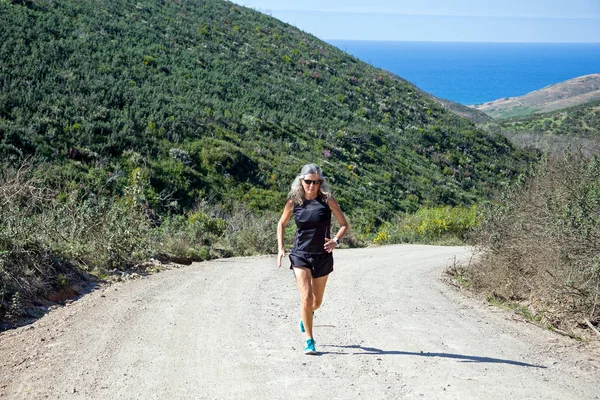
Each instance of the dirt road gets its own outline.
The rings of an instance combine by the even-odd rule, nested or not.
[[[484,399],[600,399],[600,362],[596,347],[589,347],[514,319],[511,313],[468,298],[442,282],[439,277],[455,255],[461,260],[470,257],[466,248],[401,245],[375,248],[335,251],[336,267],[330,279],[322,308],[315,317],[318,356],[303,355],[303,336],[298,330],[298,296],[290,270],[275,268],[275,257],[232,258],[196,264],[100,289],[63,308],[56,309],[32,325],[0,334],[0,399],[277,399],[302,398],[345,399],[353,398]]]

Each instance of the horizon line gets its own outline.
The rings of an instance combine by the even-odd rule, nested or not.
[[[600,16],[561,16],[539,15],[494,15],[472,14],[459,14],[411,13],[375,11],[332,10],[327,10],[287,9],[282,8],[272,9],[274,8],[267,9],[255,8],[241,5],[244,7],[266,14],[275,12],[298,13],[318,13],[341,14],[377,15],[387,15],[414,17],[437,17],[460,18],[481,18],[504,19],[539,19],[584,20],[600,20]]]
[[[456,41],[452,40],[413,40],[391,39],[355,39],[333,38],[318,38],[324,42],[331,41],[344,41],[367,42],[395,42],[418,43],[469,43],[492,44],[600,44],[600,41],[594,42],[582,42],[566,41],[562,42],[550,41],[480,41],[460,40]]]

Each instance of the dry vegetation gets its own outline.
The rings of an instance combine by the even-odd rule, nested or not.
[[[534,148],[540,150],[545,153],[557,155],[563,154],[566,151],[576,150],[582,153],[583,156],[588,157],[595,155],[600,155],[600,139],[592,137],[576,137],[560,135],[543,134],[523,132],[517,133],[502,133],[507,136],[515,145],[526,148]]]
[[[501,203],[490,207],[477,235],[477,241],[486,251],[478,264],[466,270],[460,278],[473,285],[475,289],[489,294],[491,300],[513,305],[515,309],[528,318],[552,328],[571,330],[579,325],[584,327],[586,319],[597,326],[600,320],[600,161],[597,156],[586,157],[582,152],[565,152],[562,156],[552,155],[545,159],[533,174],[507,193]]]
[[[74,284],[89,280],[100,280],[124,272],[145,272],[144,262],[151,257],[182,262],[200,261],[218,257],[271,253],[276,245],[274,231],[278,217],[277,213],[265,213],[259,217],[241,205],[226,207],[201,203],[192,211],[184,215],[173,215],[157,218],[147,207],[143,197],[143,182],[135,171],[130,177],[126,191],[120,196],[111,197],[91,191],[83,185],[71,184],[60,175],[49,176],[42,168],[35,168],[26,163],[18,169],[3,169],[0,173],[0,329],[22,322],[25,316],[36,317],[36,305],[43,305],[64,291],[71,291]]]

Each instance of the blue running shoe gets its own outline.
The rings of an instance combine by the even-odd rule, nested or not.
[[[304,354],[309,355],[316,355],[317,353],[315,346],[316,343],[314,339],[312,338],[306,340],[306,346],[304,350]]]

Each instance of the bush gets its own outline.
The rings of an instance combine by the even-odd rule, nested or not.
[[[212,259],[210,247],[216,243],[223,234],[227,228],[227,222],[220,218],[210,216],[207,212],[200,210],[185,215],[175,215],[165,218],[161,226],[154,233],[158,242],[157,246],[160,252],[165,253],[174,258],[186,258],[192,261],[202,261]]]
[[[407,214],[390,223],[385,223],[380,229],[373,240],[373,244],[413,243],[461,244],[466,240],[467,236],[479,223],[476,206],[467,207],[447,207],[423,207],[413,214]]]
[[[594,323],[600,322],[600,180],[600,162],[598,157],[585,158],[581,152],[567,152],[561,157],[551,157],[544,160],[533,175],[511,190],[501,203],[490,207],[476,236],[479,244],[485,251],[482,260],[467,272],[475,287],[491,294],[497,298],[526,303],[534,315],[539,313],[545,322],[555,327],[572,325],[588,319]]]
[[[203,202],[198,205],[196,210],[186,215],[171,216],[165,219],[161,227],[155,230],[157,245],[157,251],[164,253],[175,259],[185,258],[189,261],[201,261],[219,257],[244,256],[275,253],[277,249],[276,226],[278,215],[271,213],[259,214],[242,205],[238,204],[227,207],[213,205]]]
[[[43,169],[35,170],[26,164],[19,170],[4,169],[0,181],[0,318],[8,317],[15,319],[24,308],[16,305],[27,305],[34,299],[64,288],[71,282],[80,280],[81,271],[103,276],[111,268],[126,269],[148,258],[151,253],[150,222],[142,206],[132,196],[140,190],[132,186],[126,195],[120,198],[98,196],[82,186],[69,183],[64,184],[65,190],[48,189],[49,182],[44,182]],[[61,180],[55,176],[52,180]]]

